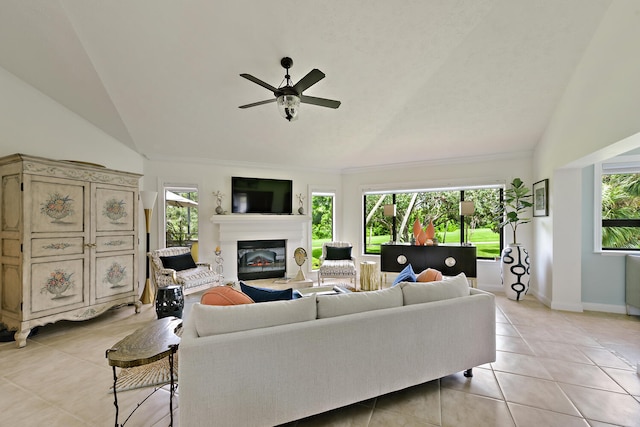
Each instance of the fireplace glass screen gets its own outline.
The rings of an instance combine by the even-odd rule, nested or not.
[[[238,280],[249,280],[273,278],[284,278],[286,275],[286,240],[255,240],[253,241],[238,241],[238,248],[237,252],[238,262]]]

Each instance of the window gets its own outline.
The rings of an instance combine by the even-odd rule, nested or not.
[[[334,240],[334,205],[335,193],[319,193],[314,192],[312,195],[312,269],[319,269],[319,259],[322,253],[322,244]]]
[[[477,247],[477,257],[494,259],[500,256],[502,248],[502,232],[494,213],[502,197],[502,188],[496,187],[477,188],[454,189],[413,190],[390,192],[369,192],[364,195],[364,244],[366,254],[379,254],[381,245],[391,241],[410,243],[414,241],[413,230],[414,223],[418,218],[423,228],[432,220],[435,226],[437,243],[441,245],[460,245],[467,241]],[[474,200],[475,210],[474,215],[464,217],[459,214],[459,203],[463,200]],[[393,213],[393,205],[395,205],[395,217]]]
[[[596,169],[599,173],[595,173],[598,187],[596,201],[596,251],[640,251],[640,159],[633,157],[623,157],[611,162],[598,165]]]
[[[198,192],[197,188],[183,187],[165,187],[165,219],[166,247],[185,246],[190,247],[198,241]]]

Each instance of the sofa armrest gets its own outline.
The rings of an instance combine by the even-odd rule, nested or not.
[[[211,263],[203,262],[197,262],[196,265],[200,267],[206,267],[210,270],[212,270],[212,266]]]

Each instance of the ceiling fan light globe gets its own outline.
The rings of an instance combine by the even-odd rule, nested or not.
[[[281,116],[289,121],[293,121],[297,120],[298,116],[298,112],[300,104],[300,98],[295,95],[280,95],[277,99],[277,106]]]

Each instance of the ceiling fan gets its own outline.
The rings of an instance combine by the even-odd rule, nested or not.
[[[274,102],[277,102],[278,108],[282,116],[289,121],[293,121],[297,119],[298,115],[298,111],[300,103],[306,103],[335,109],[339,107],[342,102],[339,101],[303,95],[304,91],[325,77],[324,73],[317,69],[312,70],[293,86],[289,73],[289,69],[293,66],[293,60],[288,57],[284,57],[280,62],[286,73],[283,81],[286,85],[277,88],[249,74],[241,74],[239,75],[273,92],[275,98],[244,105],[238,107],[243,109]]]

